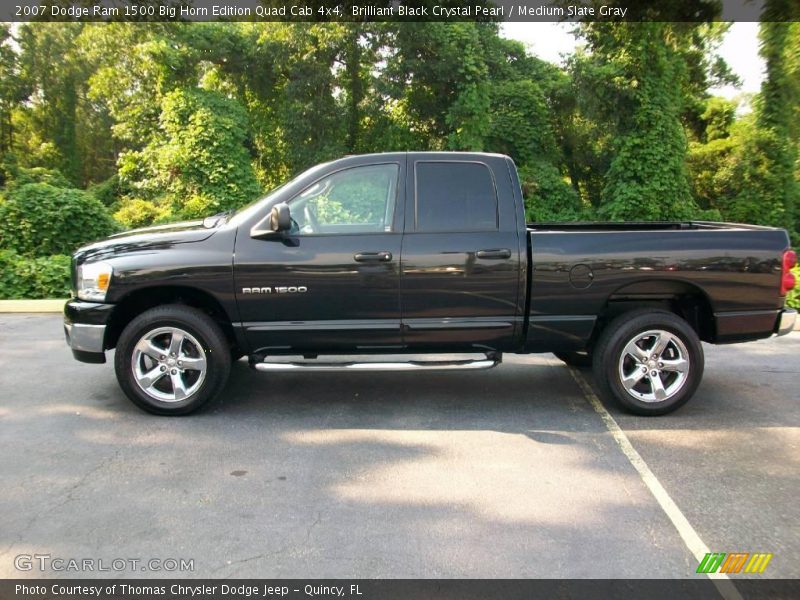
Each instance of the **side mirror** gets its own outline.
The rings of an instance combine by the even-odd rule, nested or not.
[[[279,203],[273,207],[267,216],[252,227],[250,234],[252,238],[261,239],[273,237],[282,232],[291,230],[292,223],[289,206],[285,203]]]
[[[269,218],[270,227],[273,231],[278,232],[287,231],[291,229],[291,219],[289,206],[285,203],[279,203],[272,208]]]

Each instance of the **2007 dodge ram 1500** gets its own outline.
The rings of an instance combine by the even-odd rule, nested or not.
[[[348,157],[312,168],[242,210],[197,221],[129,231],[79,249],[73,257],[73,298],[65,305],[65,333],[76,359],[87,362],[105,362],[104,351],[115,348],[115,370],[123,391],[139,407],[157,414],[185,414],[196,409],[223,390],[233,361],[247,354],[252,367],[262,371],[472,369],[498,365],[503,353],[553,352],[567,363],[591,362],[602,393],[638,415],[664,414],[686,403],[696,391],[705,366],[701,340],[712,343],[742,342],[790,332],[797,312],[784,307],[785,295],[796,284],[790,270],[797,260],[784,229],[704,222],[527,224],[515,165],[510,158],[497,154],[403,152]],[[358,360],[321,362],[318,355],[361,355]],[[443,353],[479,354],[484,356],[444,360]],[[403,354],[428,354],[430,360],[404,360]]]

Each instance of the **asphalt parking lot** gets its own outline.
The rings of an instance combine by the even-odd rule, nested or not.
[[[491,371],[457,373],[259,374],[238,362],[223,399],[196,415],[183,418],[155,418],[136,409],[117,387],[112,366],[75,363],[63,340],[60,315],[0,315],[0,473],[0,577],[42,577],[42,572],[16,570],[14,556],[38,553],[64,558],[125,559],[194,558],[192,577],[534,578],[694,578],[698,561],[569,371],[551,355],[507,356],[503,365]],[[608,406],[625,435],[710,551],[774,553],[763,577],[800,578],[800,332],[740,346],[707,347],[706,376],[694,400],[675,414],[658,418],[633,417]],[[170,576],[176,573],[127,571],[108,576]],[[81,573],[47,572],[49,576],[77,577]]]

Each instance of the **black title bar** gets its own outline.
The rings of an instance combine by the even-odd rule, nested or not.
[[[52,21],[68,22],[137,21],[175,22],[190,21],[297,21],[302,22],[337,21],[452,21],[571,22],[604,20],[630,22],[641,21],[757,21],[761,19],[762,0],[672,0],[657,2],[650,0],[359,0],[340,2],[322,0],[3,0],[0,10],[0,20],[13,22]],[[784,16],[771,14],[769,19],[790,21],[798,15],[788,14]]]

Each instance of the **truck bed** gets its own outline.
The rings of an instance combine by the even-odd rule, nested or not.
[[[526,226],[531,262],[528,288],[529,306],[529,325],[526,337],[526,349],[533,351],[556,348],[564,351],[578,349],[590,339],[599,322],[614,311],[614,303],[661,302],[669,310],[678,310],[677,303],[690,304],[693,314],[685,317],[694,321],[704,342],[729,343],[768,337],[773,330],[784,299],[779,295],[782,252],[790,246],[785,230],[768,227],[726,223],[691,221],[687,222],[608,223],[537,223]]]

